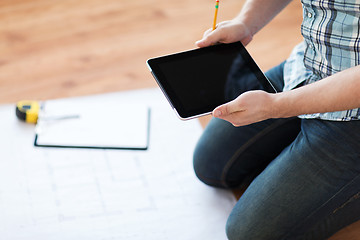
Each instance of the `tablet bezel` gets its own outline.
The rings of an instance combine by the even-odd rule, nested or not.
[[[234,42],[236,43],[224,44],[220,44],[207,47],[190,50],[173,54],[148,59],[146,63],[149,69],[157,83],[173,109],[178,117],[182,120],[187,120],[211,114],[213,109],[209,109],[211,105],[205,106],[201,109],[190,111],[183,108],[183,105],[180,100],[176,93],[172,89],[169,83],[170,79],[166,79],[159,67],[159,64],[173,60],[204,54],[213,51],[220,51],[220,52],[224,49],[231,49],[239,53],[247,63],[248,68],[249,67],[263,87],[265,91],[272,93],[276,93],[277,91],[270,81],[269,81],[255,62],[241,42]],[[219,102],[218,106],[225,103],[227,102]],[[201,110],[206,108],[210,110]]]

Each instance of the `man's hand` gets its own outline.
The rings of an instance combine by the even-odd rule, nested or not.
[[[258,90],[253,91],[249,91],[242,94],[232,101],[217,107],[212,113],[214,117],[223,119],[231,123],[235,126],[241,126],[250,124],[271,118],[275,117],[277,111],[275,105],[275,94],[268,93],[264,91]]]
[[[230,43],[240,41],[246,46],[252,39],[252,35],[246,25],[239,21],[234,19],[229,21],[225,21],[218,24],[216,30],[209,29],[205,32],[202,39],[196,42],[197,47],[205,47],[219,43]]]

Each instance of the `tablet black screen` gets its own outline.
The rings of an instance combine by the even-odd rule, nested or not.
[[[211,112],[215,107],[232,100],[245,91],[256,89],[262,89],[271,92],[275,92],[271,85],[240,42],[229,44],[223,44],[189,51],[161,57],[148,60],[148,64],[151,69],[156,80],[181,118],[189,118]]]

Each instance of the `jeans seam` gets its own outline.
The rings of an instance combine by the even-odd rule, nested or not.
[[[226,181],[226,177],[230,169],[233,165],[238,157],[261,137],[267,134],[272,130],[276,128],[293,119],[295,118],[286,118],[288,119],[284,119],[277,121],[264,129],[258,133],[244,144],[236,151],[235,152],[226,164],[223,169],[220,180],[222,185],[226,187],[226,188],[230,188]]]
[[[288,239],[288,238],[292,231],[305,222],[315,213],[330,201],[335,197],[340,194],[340,192],[360,177],[360,175],[356,175],[352,180],[342,187],[326,201],[313,211],[304,218],[303,219],[300,223],[293,227],[282,239],[284,240]],[[336,213],[340,208],[344,207],[349,200],[346,201],[346,202],[332,211],[330,215],[332,215]],[[355,194],[356,195],[360,193]],[[351,199],[353,196],[350,198]]]

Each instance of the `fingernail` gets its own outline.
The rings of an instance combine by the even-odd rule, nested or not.
[[[220,114],[222,114],[220,110],[216,110],[214,113],[214,117],[218,117],[222,115]]]

